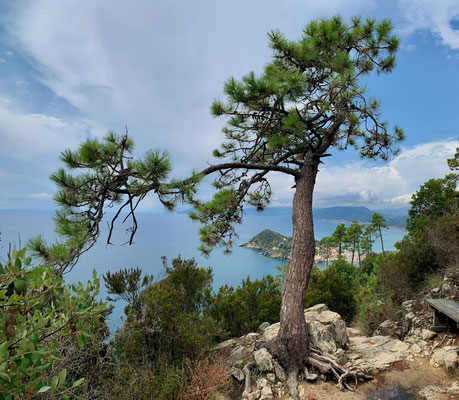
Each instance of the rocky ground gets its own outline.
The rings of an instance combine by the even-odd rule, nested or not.
[[[459,341],[457,335],[439,334],[432,332],[418,324],[416,318],[423,319],[414,310],[416,304],[407,302],[404,305],[400,324],[404,326],[405,336],[401,339],[381,333],[391,324],[387,323],[374,336],[368,337],[361,334],[358,330],[346,327],[345,323],[337,313],[329,311],[326,305],[321,304],[305,310],[305,318],[308,324],[309,338],[311,346],[321,351],[323,355],[334,360],[348,369],[357,369],[374,377],[373,381],[360,383],[354,392],[340,390],[336,382],[312,369],[304,372],[299,388],[301,399],[366,399],[370,400],[385,399],[404,399],[420,397],[429,400],[459,399],[459,384],[457,380],[459,364]],[[289,399],[285,389],[285,372],[262,345],[276,336],[280,325],[263,323],[258,331],[220,344],[219,349],[228,352],[227,362],[232,371],[235,382],[239,382],[241,392],[237,399],[258,400]],[[402,397],[404,390],[408,390],[413,397]],[[397,390],[401,393],[399,397],[393,392]],[[393,323],[391,329],[397,324]]]

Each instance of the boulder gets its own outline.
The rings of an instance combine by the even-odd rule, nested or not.
[[[259,370],[263,372],[270,372],[274,370],[272,359],[272,356],[265,347],[261,349],[256,351],[253,354],[255,362]]]
[[[222,349],[224,348],[228,348],[236,346],[237,342],[237,341],[233,339],[230,339],[218,344],[213,348],[216,350]]]
[[[438,334],[430,330],[426,329],[422,329],[421,334],[421,338],[424,340],[430,340],[434,339],[437,335]]]
[[[287,378],[286,374],[282,366],[275,360],[273,360],[273,364],[274,370],[275,375],[279,381],[284,382]]]
[[[459,395],[459,381],[457,381],[453,383],[451,387],[447,389],[447,393],[450,394],[455,395]]]
[[[229,357],[229,361],[231,365],[234,365],[249,358],[249,352],[242,346],[237,346],[231,353]]]
[[[270,325],[268,322],[263,322],[258,328],[258,330],[257,330],[259,334],[263,335],[265,331]]]
[[[328,310],[328,307],[324,304],[318,304],[304,311],[305,318],[308,328],[308,332],[309,340],[312,346],[330,355],[334,354],[338,348],[344,348],[348,342],[348,337],[345,323],[342,319],[339,314]],[[279,322],[266,328],[263,335],[264,340],[269,341],[275,338],[279,331]]]
[[[451,371],[456,371],[459,367],[459,346],[445,346],[435,350],[432,355],[431,361],[438,365],[443,366],[447,369]]]
[[[234,376],[237,380],[241,382],[244,381],[245,377],[245,376],[242,370],[238,368],[233,367],[232,369],[231,367],[232,376]]]
[[[396,332],[395,323],[390,320],[386,320],[380,324],[378,328],[374,331],[373,335],[376,336],[397,336]]]
[[[274,396],[271,387],[268,386],[264,386],[261,390],[259,400],[274,400]]]
[[[263,334],[263,339],[266,341],[270,341],[277,337],[280,327],[280,323],[275,323],[266,328]]]
[[[408,344],[396,339],[386,336],[377,336],[369,337],[361,336],[351,337],[351,350],[347,354],[348,358],[352,361],[352,366],[361,369],[365,372],[373,375],[385,369],[395,362],[405,358],[411,348]]]
[[[433,386],[428,386],[419,391],[419,396],[421,399],[430,400],[438,400],[439,396],[438,395],[445,392],[444,389],[440,388],[440,387],[432,385]]]

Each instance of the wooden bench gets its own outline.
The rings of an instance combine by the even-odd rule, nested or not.
[[[444,332],[449,330],[454,331],[459,331],[459,303],[453,300],[437,299],[426,299],[426,302],[434,309],[433,320],[433,324],[428,328],[435,332]]]

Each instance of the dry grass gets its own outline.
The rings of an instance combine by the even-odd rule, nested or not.
[[[202,359],[189,363],[188,370],[189,382],[183,396],[183,400],[210,400],[214,399],[217,393],[224,394],[228,394],[231,389],[231,371],[228,367],[224,365],[222,356],[217,356],[212,359]]]

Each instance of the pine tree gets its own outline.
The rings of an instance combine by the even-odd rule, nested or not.
[[[339,246],[338,247],[338,254],[341,255],[342,253],[342,245],[347,232],[347,229],[344,224],[339,224],[335,229],[335,230],[332,235],[332,239],[334,240],[335,245]]]
[[[399,39],[392,35],[391,21],[354,18],[349,26],[338,17],[308,23],[299,41],[288,40],[278,31],[269,32],[269,43],[274,57],[259,76],[252,71],[240,80],[229,78],[224,86],[226,101],[215,100],[211,108],[212,115],[226,118],[227,122],[223,130],[226,139],[213,155],[223,161],[193,174],[191,178],[179,181],[169,181],[170,161],[164,152],[151,152],[143,159],[132,161],[126,153],[132,150],[132,144],[127,136],[110,136],[103,142],[87,141],[77,153],[65,152],[62,159],[70,169],[84,169],[82,177],[73,177],[62,170],[52,177],[61,189],[56,199],[63,206],[57,218],[59,230],[69,238],[63,245],[74,250],[76,256],[98,237],[105,206],[127,207],[132,223],[132,236],[136,230],[135,208],[152,191],[169,210],[179,201],[186,201],[195,207],[192,218],[201,222],[201,250],[207,254],[218,245],[230,251],[235,233],[234,225],[241,222],[245,203],[261,211],[270,202],[271,188],[268,177],[271,172],[282,173],[295,179],[295,192],[293,202],[293,238],[282,301],[279,335],[267,347],[287,370],[289,391],[298,400],[297,376],[300,369],[312,359],[316,368],[331,371],[307,346],[307,328],[303,312],[303,301],[314,261],[315,247],[312,212],[312,198],[319,166],[332,149],[344,150],[352,147],[358,149],[362,157],[386,160],[396,151],[393,146],[404,138],[399,127],[389,131],[388,123],[381,120],[378,101],[369,96],[366,86],[360,83],[361,78],[375,71],[378,75],[393,71]],[[214,184],[217,191],[212,200],[204,203],[195,197],[196,186],[203,176],[218,174]],[[35,248],[40,255],[58,257],[62,254],[58,249],[53,252],[37,239]],[[72,233],[81,232],[79,240],[74,244]]]
[[[387,226],[385,218],[381,215],[377,213],[372,214],[372,219],[371,223],[376,231],[376,235],[380,237],[381,242],[382,252],[384,255],[384,246],[383,241],[382,228],[387,228]]]

